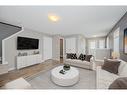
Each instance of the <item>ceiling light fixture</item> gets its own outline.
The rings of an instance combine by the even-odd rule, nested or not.
[[[58,22],[60,18],[58,15],[54,14],[48,14],[48,19],[53,22]]]
[[[97,37],[97,35],[93,35],[93,37]]]

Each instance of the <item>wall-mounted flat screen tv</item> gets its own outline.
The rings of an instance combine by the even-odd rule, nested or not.
[[[21,50],[34,49],[38,49],[39,45],[39,39],[30,38],[24,37],[17,37],[17,50]]]

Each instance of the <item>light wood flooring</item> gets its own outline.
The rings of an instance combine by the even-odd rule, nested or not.
[[[32,66],[27,67],[19,70],[14,70],[10,71],[6,74],[0,75],[0,86],[4,85],[5,84],[10,81],[14,80],[20,77],[26,78],[35,74],[36,74],[41,71],[45,71],[50,69],[60,64],[62,64],[63,60],[62,62],[60,62],[53,60],[48,60],[44,62],[43,63]]]

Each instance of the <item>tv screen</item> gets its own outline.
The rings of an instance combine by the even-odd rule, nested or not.
[[[39,43],[39,39],[28,38],[24,37],[18,37],[17,40],[17,50],[31,49],[38,49]]]

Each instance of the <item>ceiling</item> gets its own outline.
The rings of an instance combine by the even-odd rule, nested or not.
[[[1,6],[0,9],[0,18],[1,20],[9,22],[10,24],[14,24],[21,25],[25,27],[36,31],[41,32],[52,34],[70,35],[73,34],[82,34],[86,37],[102,36],[106,36],[110,31],[113,27],[126,12],[127,10],[127,6],[19,6]],[[48,15],[49,13],[53,13],[59,16],[60,18],[61,19],[57,22],[52,22],[48,19]]]

